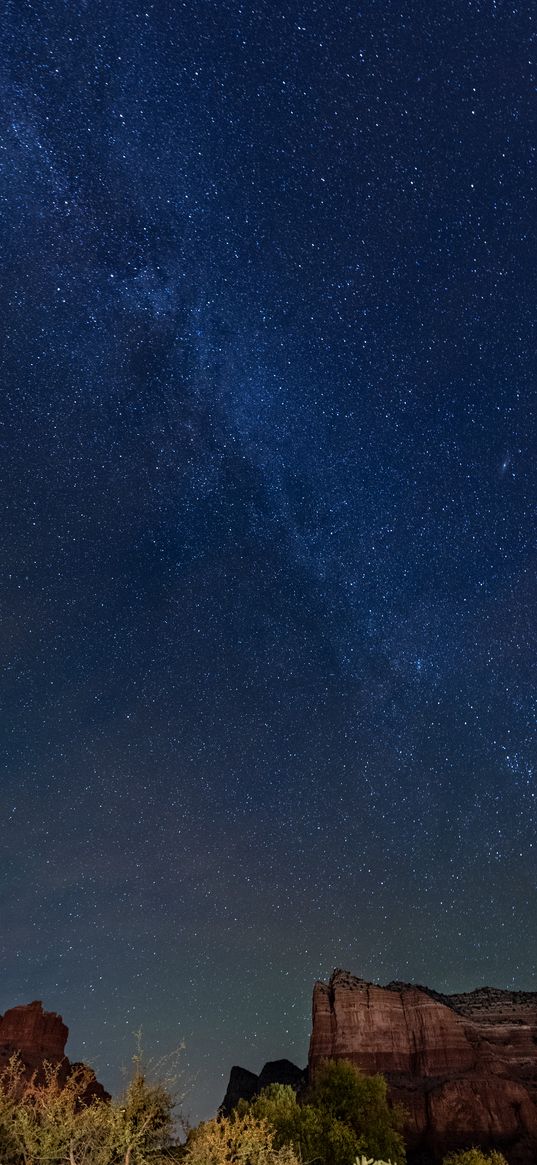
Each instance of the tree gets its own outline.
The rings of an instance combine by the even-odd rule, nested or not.
[[[399,1129],[402,1123],[402,1110],[389,1104],[386,1081],[381,1075],[367,1076],[346,1060],[332,1060],[321,1064],[307,1093],[307,1102],[320,1108],[351,1129],[359,1140],[359,1152],[371,1156],[375,1159],[387,1159],[398,1165],[406,1160],[404,1141]]]
[[[320,1065],[307,1093],[307,1102],[319,1108],[353,1131],[359,1142],[358,1152],[377,1159],[386,1159],[397,1165],[402,1165],[406,1159],[404,1141],[400,1131],[403,1113],[400,1108],[389,1104],[386,1080],[381,1075],[367,1076],[346,1060],[332,1060]]]
[[[114,1151],[113,1160],[125,1165],[151,1165],[164,1160],[166,1156],[177,1143],[174,1133],[174,1121],[173,1116],[174,1102],[169,1090],[162,1083],[150,1083],[139,1065],[124,1094],[119,1100],[109,1106],[110,1141]]]
[[[274,1130],[276,1146],[291,1144],[307,1165],[318,1162],[322,1165],[352,1165],[360,1155],[389,1161],[395,1165],[403,1165],[405,1158],[404,1141],[399,1131],[401,1112],[389,1106],[386,1081],[380,1076],[366,1077],[351,1064],[344,1061],[328,1061],[319,1068],[314,1081],[300,1102],[291,1086],[272,1085],[250,1103],[242,1102],[238,1111],[253,1113],[257,1118],[266,1120]]]
[[[106,1102],[90,1094],[95,1077],[89,1068],[79,1065],[66,1077],[63,1065],[45,1063],[40,1073],[34,1073],[28,1080],[19,1057],[14,1056],[0,1078],[0,1141],[3,1165],[39,1165],[43,1162],[65,1162],[71,1165],[110,1165],[109,1111]]]
[[[327,1165],[351,1165],[360,1149],[358,1139],[350,1129],[319,1108],[308,1104],[299,1104],[294,1090],[290,1085],[275,1085],[268,1086],[250,1105],[240,1102],[239,1111],[250,1111],[258,1118],[266,1120],[274,1131],[276,1146],[291,1145],[305,1165],[313,1165],[317,1162]]]
[[[228,1117],[222,1117],[202,1123],[189,1134],[184,1156],[186,1165],[301,1165],[292,1148],[288,1145],[277,1148],[275,1144],[275,1133],[267,1121],[250,1112],[239,1113],[235,1112]]]
[[[93,1072],[80,1064],[67,1074],[63,1063],[53,1065],[46,1063],[40,1071],[29,1077],[20,1059],[14,1056],[0,1076],[0,1160],[3,1165],[137,1165],[162,1165],[172,1159],[178,1146],[173,1117],[174,1099],[165,1083],[150,1081],[144,1073],[139,1056],[134,1057],[135,1073],[119,1101],[110,1101],[95,1095]]]

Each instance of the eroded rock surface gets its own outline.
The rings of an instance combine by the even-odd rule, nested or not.
[[[381,1072],[386,1076],[392,1098],[407,1108],[406,1135],[411,1152],[439,1158],[449,1149],[476,1144],[503,1148],[512,1162],[537,1162],[537,993],[515,992],[486,988],[449,997],[422,987],[394,982],[382,988],[342,971],[335,971],[328,983],[316,983],[313,995],[313,1023],[308,1066],[311,1076],[324,1058],[347,1059],[368,1073]]]

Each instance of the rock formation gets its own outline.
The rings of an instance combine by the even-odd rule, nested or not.
[[[298,1092],[305,1084],[308,1070],[299,1068],[287,1059],[282,1059],[275,1061],[267,1062],[259,1075],[238,1066],[232,1067],[225,1096],[220,1108],[221,1114],[228,1115],[241,1099],[250,1100],[263,1089],[274,1083],[290,1085]]]
[[[316,983],[313,995],[313,1025],[309,1056],[309,1074],[313,1076],[319,1063],[325,1058],[349,1060],[368,1073],[382,1072],[387,1079],[392,1099],[402,1104],[408,1113],[404,1130],[411,1156],[438,1159],[448,1150],[476,1144],[501,1148],[512,1162],[537,1162],[537,992],[514,992],[485,988],[464,994],[445,996],[423,987],[393,982],[382,988],[342,971],[335,971],[328,983]]]
[[[44,1012],[41,1001],[35,1001],[29,1004],[17,1006],[7,1011],[0,1019],[0,1060],[5,1062],[14,1052],[18,1052],[28,1068],[39,1068],[45,1059],[53,1063],[59,1061],[64,1057],[66,1043],[68,1035],[68,1029],[60,1016],[53,1012]]]
[[[29,1004],[16,1006],[0,1017],[0,1072],[14,1054],[18,1054],[23,1064],[27,1076],[39,1071],[45,1062],[60,1066],[62,1077],[66,1078],[79,1065],[71,1063],[65,1055],[65,1047],[68,1036],[68,1029],[60,1016],[53,1012],[44,1011],[41,1001],[35,1001]],[[87,1096],[98,1096],[104,1098],[109,1096],[95,1078],[87,1091]]]

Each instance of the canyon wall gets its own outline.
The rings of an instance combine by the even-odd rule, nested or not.
[[[537,993],[506,991],[484,988],[465,994],[446,996],[422,987],[393,982],[382,988],[338,969],[327,983],[316,983],[313,995],[313,1023],[309,1056],[310,1077],[323,1059],[347,1059],[367,1073],[384,1073],[393,1099],[406,1109],[405,1133],[411,1156],[437,1159],[450,1149],[474,1145],[501,1147],[513,1163],[534,1164],[537,1159]]]

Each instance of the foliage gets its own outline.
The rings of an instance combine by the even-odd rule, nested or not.
[[[272,1085],[261,1093],[250,1105],[241,1105],[242,1111],[250,1109],[256,1116],[265,1120],[274,1130],[277,1146],[291,1145],[302,1161],[309,1165],[315,1162],[324,1162],[328,1165],[349,1165],[354,1159],[358,1150],[358,1142],[352,1131],[333,1119],[327,1114],[312,1105],[298,1103],[292,1086]]]
[[[250,1112],[234,1113],[228,1117],[221,1117],[203,1123],[190,1133],[185,1150],[185,1165],[300,1165],[291,1146],[275,1147],[275,1133],[266,1120]]]
[[[106,1106],[104,1101],[94,1098],[87,1105],[82,1102],[94,1082],[93,1072],[79,1065],[67,1077],[61,1065],[45,1064],[41,1073],[26,1079],[20,1060],[15,1055],[0,1078],[0,1141],[3,1165],[35,1165],[42,1162],[68,1162],[75,1165],[108,1165],[107,1146],[108,1139]]]
[[[404,1140],[399,1130],[402,1124],[402,1110],[389,1104],[386,1080],[380,1075],[368,1076],[362,1073],[352,1064],[344,1060],[326,1062],[319,1067],[314,1080],[308,1091],[308,1102],[320,1108],[351,1129],[359,1140],[358,1153],[372,1156],[375,1160],[384,1159],[399,1165],[406,1159]]]
[[[250,1103],[242,1102],[238,1110],[243,1113],[250,1112],[259,1119],[265,1120],[274,1130],[276,1146],[291,1145],[306,1165],[318,1162],[322,1165],[351,1165],[362,1155],[400,1165],[405,1161],[404,1141],[398,1130],[401,1114],[388,1104],[386,1081],[380,1076],[366,1077],[347,1061],[329,1061],[320,1067],[314,1082],[300,1102],[291,1086],[271,1085]]]
[[[475,1147],[459,1152],[453,1152],[444,1158],[443,1165],[507,1165],[506,1159],[501,1152],[494,1150],[487,1152]]]
[[[355,1165],[393,1165],[393,1163],[389,1161],[374,1160],[373,1158],[368,1158],[363,1155],[359,1158],[356,1158]]]
[[[3,1165],[161,1165],[170,1159],[177,1143],[173,1128],[173,1101],[169,1091],[163,1084],[149,1082],[141,1070],[140,1062],[135,1059],[136,1071],[119,1101],[108,1101],[95,1095],[93,1073],[83,1066],[76,1066],[68,1075],[63,1064],[45,1064],[40,1072],[28,1077],[20,1060],[15,1055],[0,1076],[0,1160]]]
[[[110,1160],[115,1163],[116,1155],[122,1165],[147,1165],[164,1160],[166,1155],[176,1143],[173,1128],[173,1099],[164,1085],[148,1081],[142,1071],[138,1070],[128,1085],[123,1097],[108,1106],[110,1132],[114,1155]]]

